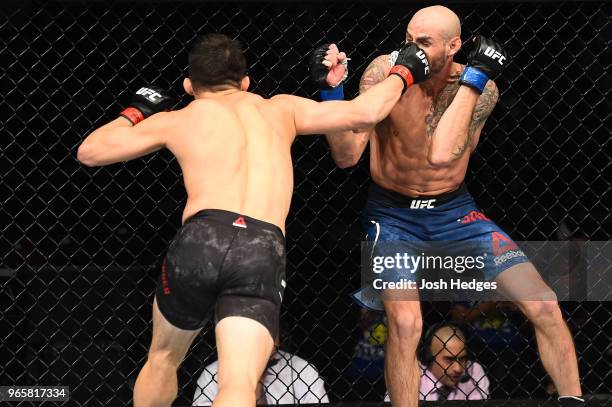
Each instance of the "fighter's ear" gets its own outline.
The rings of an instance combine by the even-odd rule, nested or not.
[[[242,91],[247,91],[250,85],[250,79],[248,76],[244,76],[241,81],[240,88]]]
[[[192,84],[189,78],[184,78],[183,85],[184,89],[186,93],[192,96],[194,96],[194,92],[193,89]]]
[[[453,56],[461,49],[462,43],[461,39],[457,36],[450,39],[447,44],[449,56]]]

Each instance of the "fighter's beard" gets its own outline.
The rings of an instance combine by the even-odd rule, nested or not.
[[[432,76],[433,75],[439,74],[445,67],[446,63],[446,58],[444,57],[439,57],[432,61],[430,61],[430,67]]]

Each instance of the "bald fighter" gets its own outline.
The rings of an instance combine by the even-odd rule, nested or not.
[[[116,119],[92,132],[79,147],[78,158],[86,166],[101,166],[137,158],[165,148],[172,152],[180,165],[188,197],[182,216],[183,224],[171,243],[164,259],[153,305],[153,335],[147,361],[138,376],[134,391],[134,406],[169,406],[178,394],[177,370],[192,342],[206,323],[214,316],[219,365],[217,394],[213,406],[255,406],[257,384],[268,362],[278,330],[280,308],[285,286],[285,221],[289,210],[293,187],[293,170],[290,150],[296,134],[315,134],[371,126],[386,116],[405,90],[427,77],[427,61],[417,56],[418,48],[414,45],[403,46],[399,53],[393,74],[362,96],[351,101],[319,103],[292,95],[280,95],[267,99],[248,92],[249,79],[246,75],[246,61],[239,43],[223,35],[211,34],[198,39],[189,54],[189,78],[184,80],[184,89],[196,99],[183,109],[165,113],[173,104],[169,95],[160,89],[149,87],[137,91],[130,106]],[[331,78],[340,67],[322,54],[319,60],[329,66]]]
[[[328,134],[327,139],[335,162],[341,167],[355,166],[369,141],[371,182],[368,201],[363,222],[369,240],[373,241],[375,248],[385,241],[471,241],[480,254],[487,253],[486,278],[497,282],[498,289],[514,301],[533,324],[542,363],[566,402],[580,402],[581,389],[573,340],[561,314],[555,295],[516,244],[493,222],[482,213],[465,187],[464,180],[470,156],[476,147],[483,127],[499,97],[498,89],[492,79],[508,62],[507,55],[497,42],[477,36],[465,67],[452,59],[462,46],[460,20],[452,11],[441,6],[423,8],[414,14],[407,27],[406,43],[415,43],[425,51],[431,67],[431,79],[411,88],[403,95],[388,117],[372,128]],[[405,293],[411,301],[393,301],[393,292],[386,292],[383,298],[389,324],[385,372],[388,390],[394,406],[417,406],[419,376],[415,351],[421,334],[421,315],[418,292]],[[378,83],[386,78],[393,66],[396,53],[376,57],[365,70],[360,83],[360,93],[365,96]],[[395,278],[405,277],[406,270],[395,269]],[[327,100],[336,98],[325,93]],[[339,53],[333,58],[344,59]]]

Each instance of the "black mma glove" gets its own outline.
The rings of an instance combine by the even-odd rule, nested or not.
[[[430,76],[430,69],[428,60],[423,50],[418,47],[415,43],[409,42],[411,43],[405,43],[397,52],[394,63],[388,75],[397,75],[403,80],[404,85],[403,94],[409,86],[425,81]]]
[[[330,48],[330,44],[326,43],[319,46],[311,53],[309,60],[310,73],[311,79],[320,90],[321,100],[344,100],[343,87],[343,82],[348,76],[348,58],[346,58],[339,63],[344,66],[345,70],[341,79],[333,86],[327,82],[327,78],[330,72],[335,67],[328,67],[323,64],[327,55],[327,52]]]
[[[325,43],[313,50],[310,56],[309,61],[310,73],[311,79],[318,88],[323,90],[335,88],[341,85],[348,76],[348,59],[343,60],[341,64],[345,66],[345,72],[343,76],[336,85],[332,86],[327,83],[327,77],[330,72],[330,68],[324,65],[323,62],[324,61],[330,46],[330,43]]]
[[[174,104],[173,98],[165,91],[158,87],[141,87],[133,96],[132,101],[129,106],[120,113],[120,115],[128,120],[134,125],[156,113],[169,110]]]
[[[507,54],[500,44],[491,39],[478,35],[473,40],[474,49],[470,53],[468,57],[468,62],[459,80],[459,84],[468,86],[480,93],[482,93],[487,83],[488,79],[500,73],[507,61]]]

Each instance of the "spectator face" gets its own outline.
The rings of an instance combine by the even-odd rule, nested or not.
[[[444,327],[436,333],[431,344],[431,350],[435,358],[430,367],[431,371],[439,382],[444,385],[450,387],[454,387],[459,383],[465,372],[465,368],[467,361],[467,351],[464,338],[460,337],[459,333],[455,333],[452,328]]]

